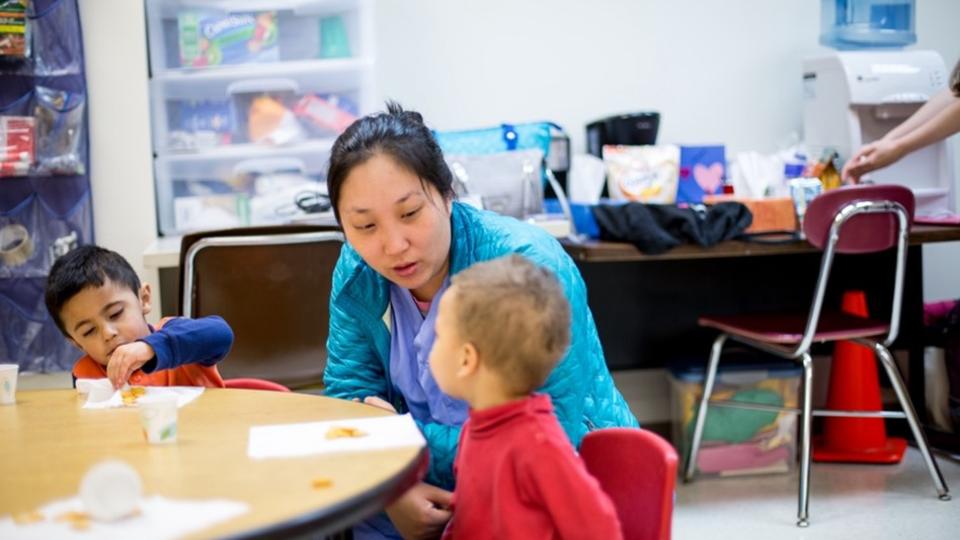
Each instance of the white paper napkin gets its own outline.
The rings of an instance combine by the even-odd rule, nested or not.
[[[168,387],[146,386],[144,394],[139,398],[159,396],[175,396],[177,400],[177,407],[180,408],[194,400],[204,392],[204,387],[172,386]],[[110,398],[102,401],[94,401],[92,392],[83,406],[84,409],[97,409],[120,408],[125,407],[122,398],[121,391],[118,390],[111,395]]]
[[[82,511],[82,505],[79,497],[55,501],[39,509],[46,519],[39,522],[21,525],[14,522],[11,516],[0,517],[0,538],[7,538],[47,540],[53,538],[76,538],[106,540],[160,540],[176,538],[198,531],[243,514],[249,510],[247,503],[222,499],[200,500],[176,500],[158,496],[144,497],[141,502],[139,515],[108,523],[91,521],[88,529],[80,531],[72,528],[69,523],[55,521],[55,517],[70,511]]]
[[[362,418],[332,421],[278,425],[255,426],[250,428],[248,443],[248,456],[253,459],[295,457],[315,454],[377,450],[412,446],[421,447],[426,444],[422,434],[410,414],[384,417]],[[327,433],[335,427],[354,428],[366,434],[360,437],[346,437],[327,439]]]

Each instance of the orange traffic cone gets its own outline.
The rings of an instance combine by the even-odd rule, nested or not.
[[[901,438],[887,438],[883,418],[825,417],[823,435],[814,439],[813,460],[821,462],[851,462],[894,464],[901,462],[906,446],[906,440]],[[826,409],[843,410],[878,411],[882,409],[876,357],[870,348],[848,341],[836,342],[833,356]],[[845,313],[864,317],[868,316],[864,291],[846,291],[842,300],[842,308]]]

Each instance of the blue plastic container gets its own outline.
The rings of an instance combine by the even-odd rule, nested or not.
[[[575,229],[577,233],[591,239],[600,239],[600,231],[599,226],[594,217],[592,211],[593,205],[574,203],[570,203],[570,207]],[[563,213],[562,208],[557,199],[544,199],[544,208],[545,212],[559,214]],[[623,204],[627,201],[615,201],[607,199],[602,199],[599,203],[607,205],[618,205]]]
[[[840,50],[877,49],[897,49],[916,43],[915,24],[915,0],[821,0],[821,27],[820,44]]]

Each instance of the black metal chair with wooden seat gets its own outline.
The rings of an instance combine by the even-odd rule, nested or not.
[[[235,335],[234,347],[219,367],[224,378],[264,379],[294,389],[321,389],[327,353],[326,345],[329,323],[329,301],[333,272],[343,241],[343,235],[336,227],[313,225],[296,225],[207,231],[185,235],[181,244],[181,315],[189,317],[220,315],[231,325]]]

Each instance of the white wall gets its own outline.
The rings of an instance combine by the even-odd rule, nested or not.
[[[662,1],[587,1],[573,0],[493,1],[385,0],[377,3],[379,84],[381,93],[419,110],[439,129],[484,126],[504,121],[551,119],[568,128],[577,149],[583,149],[583,127],[587,122],[614,113],[653,109],[662,113],[661,141],[724,142],[735,149],[773,149],[777,139],[800,127],[800,58],[816,49],[818,9],[810,9],[811,0],[778,1],[756,0],[709,2],[688,0]]]
[[[511,0],[381,0],[377,2],[377,77],[381,102],[388,97],[420,111],[436,129],[459,129],[547,119],[566,127],[576,151],[584,151],[584,125],[590,121],[615,113],[654,110],[661,112],[660,141],[692,144],[724,143],[730,153],[748,150],[772,151],[802,132],[801,61],[804,56],[829,51],[818,44],[820,0],[730,0],[719,2],[696,0],[530,0],[519,2]],[[937,50],[950,67],[960,56],[957,23],[960,19],[960,0],[917,0],[917,48]],[[925,248],[925,298],[960,297],[960,282],[949,274],[960,260],[960,243]],[[960,136],[951,141],[956,150],[960,179]]]
[[[155,206],[148,94],[148,75],[143,1],[79,0],[87,76],[90,138],[90,170],[93,198],[95,237],[96,243],[117,251],[128,259],[140,275],[144,276],[141,253],[156,237]]]

